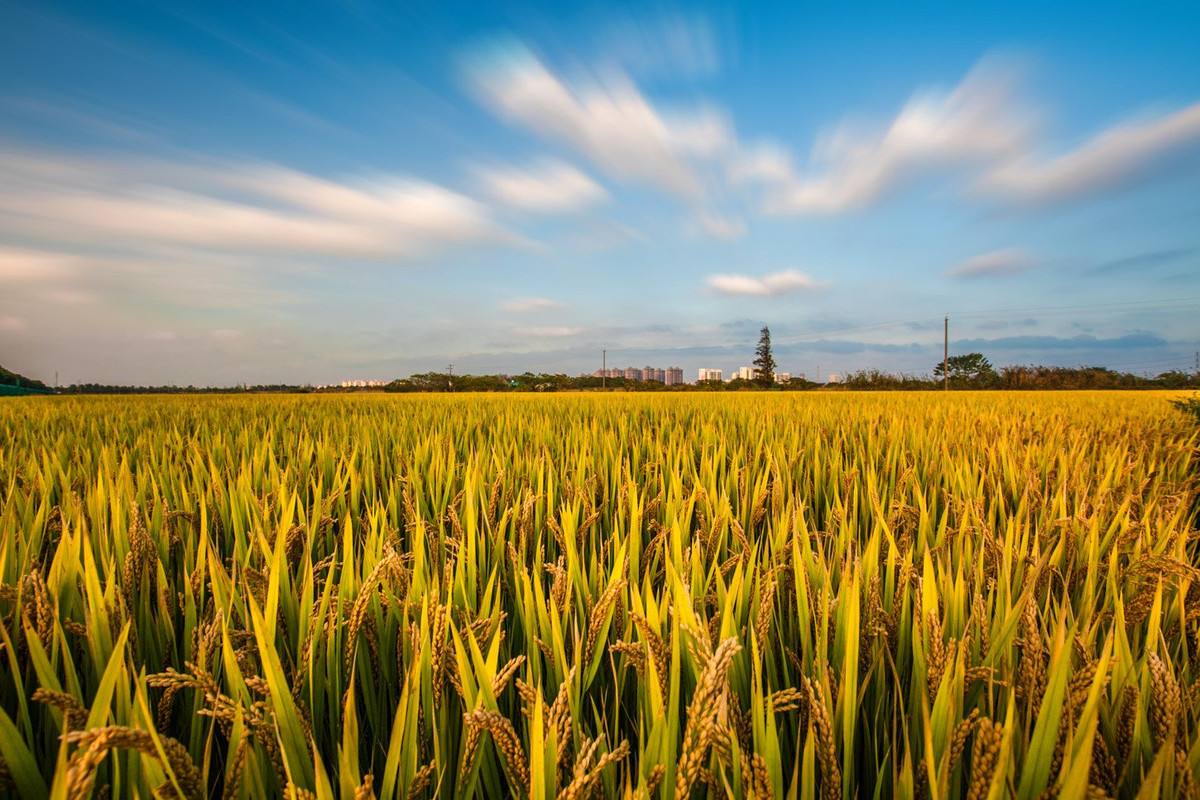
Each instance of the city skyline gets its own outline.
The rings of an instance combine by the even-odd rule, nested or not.
[[[50,382],[220,385],[386,379],[442,369],[448,362],[467,373],[592,373],[602,349],[625,364],[674,364],[691,377],[702,367],[746,364],[760,326],[771,326],[777,359],[794,373],[872,368],[924,375],[941,359],[943,317],[950,315],[950,352],[982,352],[995,364],[1101,365],[1140,374],[1192,368],[1200,327],[1200,8],[1006,4],[813,8],[721,3],[488,6],[448,3],[422,10],[385,4],[225,7],[167,3],[141,6],[0,0],[0,365]]]

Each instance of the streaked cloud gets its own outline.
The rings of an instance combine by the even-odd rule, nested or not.
[[[562,161],[547,159],[525,168],[503,167],[478,168],[478,174],[486,193],[500,205],[519,210],[540,213],[559,213],[577,211],[604,201],[608,196],[606,190],[584,172]]]
[[[779,144],[768,142],[760,142],[740,149],[729,158],[726,169],[729,180],[736,184],[785,184],[796,179],[790,154]]]
[[[717,28],[707,16],[696,14],[682,14],[675,13],[634,19],[617,19],[600,38],[599,56],[609,63],[618,65],[638,75],[676,77],[698,77],[712,75],[719,71],[722,63],[722,49],[718,40]]]
[[[76,260],[66,254],[0,246],[0,284],[10,283],[39,284],[56,281],[73,274]]]
[[[914,95],[888,124],[878,128],[844,123],[821,137],[813,151],[811,166],[799,175],[779,152],[761,148],[733,164],[734,174],[768,184],[766,211],[777,214],[830,214],[861,208],[878,200],[906,180],[955,167],[992,163],[1022,151],[1029,137],[1032,119],[1015,100],[1016,69],[1009,63],[985,59],[951,91],[925,90]]]
[[[953,175],[960,187],[981,197],[1026,204],[1064,201],[1136,184],[1178,154],[1200,150],[1200,102],[1160,116],[1120,122],[1091,136],[1075,149],[1053,157],[1043,155],[1045,131],[1019,90],[1024,70],[1014,61],[985,57],[952,91],[922,90],[915,94],[888,124],[873,127],[844,122],[819,137],[807,167],[797,168],[784,148],[769,141],[740,149],[728,159],[727,175],[734,184],[760,185],[764,190],[764,211],[778,215],[836,214],[868,207],[901,187],[940,175]]]
[[[571,246],[586,252],[603,252],[648,241],[648,237],[639,230],[629,225],[609,220],[600,220],[571,233],[566,239]]]
[[[1037,203],[1061,200],[1125,186],[1145,178],[1148,172],[1172,156],[1190,148],[1200,151],[1200,102],[1172,113],[1150,119],[1120,123],[1095,135],[1074,150],[1050,159],[1041,159],[1031,154],[1004,161],[988,172],[979,183],[982,190],[1016,201]]]
[[[408,259],[452,244],[515,244],[520,240],[491,220],[485,207],[469,197],[431,183],[395,174],[359,179],[328,179],[271,164],[226,161],[180,166],[163,162],[0,150],[0,233],[81,246],[143,248],[152,245],[169,245],[212,251],[304,256],[317,255],[372,259]]]
[[[951,342],[952,346],[958,349],[975,350],[998,349],[1022,351],[1089,350],[1135,350],[1160,348],[1170,343],[1165,338],[1155,333],[1145,332],[1134,332],[1118,336],[1106,337],[1084,334],[1072,337],[1050,336],[1013,336],[990,339],[982,338],[965,339]]]
[[[0,315],[0,331],[13,333],[22,331],[27,328],[27,322],[24,318],[13,315]]]
[[[743,274],[721,274],[710,276],[707,281],[709,287],[721,294],[769,297],[819,288],[824,285],[805,273],[795,270],[786,270],[761,276],[754,276]]]
[[[590,160],[597,168],[613,178],[648,185],[683,197],[696,198],[703,193],[703,182],[692,161],[696,159],[710,159],[729,148],[733,140],[732,128],[725,115],[709,107],[684,110],[661,110],[651,103],[628,76],[616,69],[568,82],[553,72],[526,47],[509,41],[477,55],[468,62],[467,77],[480,100],[504,119],[548,141],[567,146]]]
[[[563,304],[553,299],[542,297],[522,297],[506,301],[501,304],[502,310],[512,313],[528,313],[561,309]]]
[[[534,338],[561,338],[574,336],[582,332],[583,328],[572,326],[528,326],[515,329],[518,336]]]
[[[706,212],[699,215],[698,222],[701,230],[707,235],[713,238],[730,241],[742,238],[747,233],[747,225],[740,219]]]
[[[1096,265],[1086,270],[1090,274],[1114,274],[1126,272],[1138,272],[1173,263],[1197,252],[1197,247],[1184,247],[1153,250],[1109,260]]]
[[[966,259],[946,272],[948,276],[958,278],[975,278],[1009,276],[1019,274],[1027,271],[1035,266],[1035,261],[1030,255],[1020,249],[1010,248],[985,253]]]

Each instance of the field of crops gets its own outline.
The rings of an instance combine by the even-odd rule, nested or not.
[[[698,797],[899,798],[1177,797],[1193,793],[1200,760],[1200,544],[1196,539],[1196,430],[1163,393],[821,394],[804,395],[18,398],[0,404],[0,792],[29,797],[412,797]]]

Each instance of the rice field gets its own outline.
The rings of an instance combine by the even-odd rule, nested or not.
[[[1171,393],[962,393],[889,394],[17,398],[0,406],[0,793],[25,797],[566,798],[607,797],[904,798],[1177,797],[1195,795],[1200,757],[1200,587],[1195,426],[1170,406]]]

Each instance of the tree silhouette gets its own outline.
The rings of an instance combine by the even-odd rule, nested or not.
[[[949,378],[952,383],[967,384],[989,384],[995,381],[998,377],[993,367],[987,358],[979,353],[969,353],[950,357],[947,362]],[[939,379],[943,377],[943,364],[939,361],[934,367],[934,376]]]
[[[760,338],[756,350],[756,356],[753,362],[755,369],[754,381],[761,386],[770,387],[774,382],[774,377],[776,369],[776,363],[773,356],[769,328],[765,325],[760,332]]]

